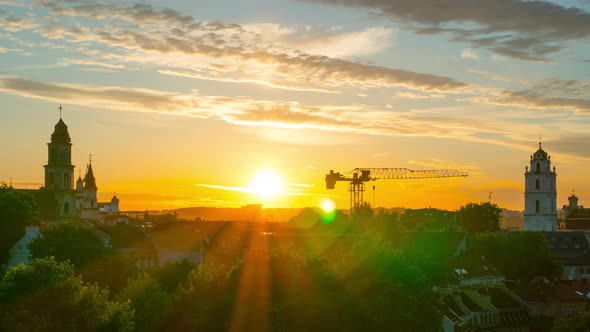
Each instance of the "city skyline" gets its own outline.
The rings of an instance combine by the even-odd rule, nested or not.
[[[92,154],[100,201],[118,193],[122,209],[166,209],[193,206],[238,206],[261,203],[269,207],[298,207],[318,205],[327,196],[340,208],[348,208],[349,196],[344,182],[326,191],[323,177],[330,169],[344,173],[358,167],[456,168],[469,171],[469,178],[410,181],[377,181],[375,206],[419,208],[428,206],[453,210],[468,202],[492,201],[502,207],[523,211],[524,170],[540,139],[557,169],[557,208],[563,206],[574,188],[582,204],[590,197],[590,174],[585,170],[590,154],[587,147],[589,118],[590,4],[582,1],[494,1],[466,7],[466,1],[452,1],[440,9],[436,2],[324,0],[234,3],[229,1],[189,3],[176,1],[111,2],[38,0],[29,2],[0,1],[0,98],[4,128],[0,133],[7,162],[0,165],[0,181],[14,180],[16,186],[34,188],[42,186],[49,138],[59,117],[59,104],[73,142],[72,158],[76,179]],[[370,190],[364,197],[372,202]]]

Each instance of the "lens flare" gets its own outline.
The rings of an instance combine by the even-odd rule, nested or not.
[[[335,204],[332,200],[328,199],[325,199],[321,200],[319,205],[322,213],[321,218],[322,223],[327,224],[329,224],[333,222],[336,216],[336,213]]]

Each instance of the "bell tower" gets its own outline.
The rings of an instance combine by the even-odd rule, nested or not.
[[[76,216],[75,196],[73,188],[74,166],[71,162],[71,149],[72,145],[67,126],[61,118],[61,105],[60,108],[60,118],[58,122],[54,127],[54,131],[51,136],[51,140],[48,144],[48,164],[44,166],[45,170],[45,179],[44,183],[46,188],[54,191],[58,204],[58,216],[63,217],[72,217]]]
[[[530,158],[530,167],[525,167],[525,192],[524,231],[557,231],[557,215],[556,200],[557,196],[556,185],[556,172],[555,167],[551,170],[551,157],[542,148],[542,143],[539,141],[539,148]]]

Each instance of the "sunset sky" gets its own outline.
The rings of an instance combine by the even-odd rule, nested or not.
[[[468,178],[376,182],[376,206],[455,209],[466,203],[485,201],[491,191],[493,201],[502,207],[523,210],[524,169],[541,138],[558,171],[558,207],[564,204],[574,188],[582,204],[590,207],[590,1],[440,0],[318,0],[182,1],[0,0],[0,154],[0,181],[12,179],[17,187],[38,188],[42,183],[49,139],[59,115],[59,104],[73,141],[73,163],[84,172],[90,153],[101,200],[109,199],[116,191],[123,209],[159,209],[192,206],[239,206],[258,202],[270,207],[299,207],[316,205],[326,196],[334,200],[338,208],[348,208],[347,183],[338,183],[335,190],[325,190],[324,175],[331,169],[345,173],[357,167],[457,168],[469,171]],[[252,188],[261,172],[283,182],[272,195],[261,194]]]

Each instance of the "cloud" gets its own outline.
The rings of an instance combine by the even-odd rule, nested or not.
[[[64,103],[103,110],[137,112],[151,112],[204,119],[221,120],[235,125],[293,129],[316,129],[328,131],[375,135],[400,136],[440,137],[475,142],[495,144],[526,151],[530,150],[530,146],[519,137],[520,133],[538,132],[538,128],[530,125],[483,121],[422,114],[400,113],[390,110],[377,109],[366,105],[348,105],[344,106],[328,105],[316,106],[284,101],[274,101],[202,95],[194,91],[188,94],[146,89],[112,86],[101,86],[45,82],[12,76],[0,76],[0,92],[58,103]]]
[[[461,58],[475,60],[479,60],[480,58],[476,51],[470,48],[466,48],[468,49],[463,49],[460,54]]]
[[[396,97],[411,99],[438,99],[446,97],[444,96],[446,95],[438,94],[420,94],[409,92],[400,92],[396,94]]]
[[[472,98],[471,101],[490,104],[506,106],[514,106],[535,109],[559,109],[573,111],[579,113],[590,113],[590,99],[559,97],[543,94],[530,90],[524,90],[522,91],[502,91],[491,95]]]
[[[270,44],[274,44],[293,49],[297,49],[309,54],[315,54],[338,58],[346,58],[376,54],[392,46],[394,36],[396,31],[392,28],[386,27],[369,27],[359,31],[345,32],[339,27],[330,27],[326,29],[320,29],[308,26],[304,30],[292,28],[287,28],[278,24],[270,23],[261,23],[259,24],[248,24],[241,26],[247,31],[255,33],[264,41]]]
[[[411,0],[302,0],[308,2],[364,8],[373,10],[394,20],[403,22],[420,34],[449,34],[453,41],[466,42],[475,47],[482,47],[498,54],[527,61],[548,62],[547,56],[565,48],[568,42],[586,39],[590,36],[590,13],[578,8],[562,6],[558,4],[546,1],[500,0],[496,1],[478,0],[452,0],[443,2],[436,0],[415,1]]]
[[[219,119],[236,125],[273,127],[278,128],[307,128],[355,133],[382,135],[400,135],[446,137],[464,140],[480,140],[476,134],[482,132],[504,132],[500,125],[492,125],[472,120],[414,115],[381,110],[362,105],[335,106],[331,105],[316,106],[284,101],[269,101],[217,96],[207,96],[196,93],[186,94],[154,90],[112,86],[99,86],[57,83],[51,83],[13,76],[0,76],[0,92],[59,103],[67,100],[68,104],[119,111],[156,112],[160,113],[209,119]]]
[[[90,60],[80,59],[62,59],[62,61],[66,64],[70,64],[86,66],[102,67],[110,69],[120,69],[125,68],[125,66],[120,64],[115,64]]]
[[[352,55],[361,52],[376,52],[387,45],[393,30],[377,26],[360,32],[345,33],[335,32],[311,36],[294,37],[290,31],[277,28],[270,38],[236,24],[196,21],[191,17],[170,9],[157,9],[145,4],[128,6],[69,1],[65,4],[57,1],[37,1],[36,4],[52,11],[53,15],[61,15],[61,19],[52,21],[36,31],[48,39],[62,39],[70,43],[94,42],[112,49],[109,56],[124,62],[133,61],[172,67],[177,72],[184,70],[201,71],[200,75],[219,80],[227,79],[224,75],[240,76],[238,80],[249,81],[256,80],[257,75],[273,82],[274,87],[289,86],[296,84],[310,84],[324,87],[339,88],[350,86],[367,88],[399,86],[414,90],[453,93],[469,91],[473,87],[448,77],[364,64],[321,55],[315,55],[289,47],[298,45],[321,53],[320,48],[326,44],[341,45],[350,42],[352,47],[338,47],[350,51],[339,51]],[[77,20],[70,22],[67,17],[84,17],[100,21],[110,21],[114,23],[105,28],[105,23],[80,25],[87,21]],[[292,40],[285,46],[273,43],[267,39]],[[224,69],[212,68],[213,64]]]
[[[506,76],[498,75],[498,74],[487,71],[480,70],[474,69],[469,69],[468,72],[474,74],[486,77],[492,80],[496,81],[507,82],[511,82],[515,80],[514,78]]]

